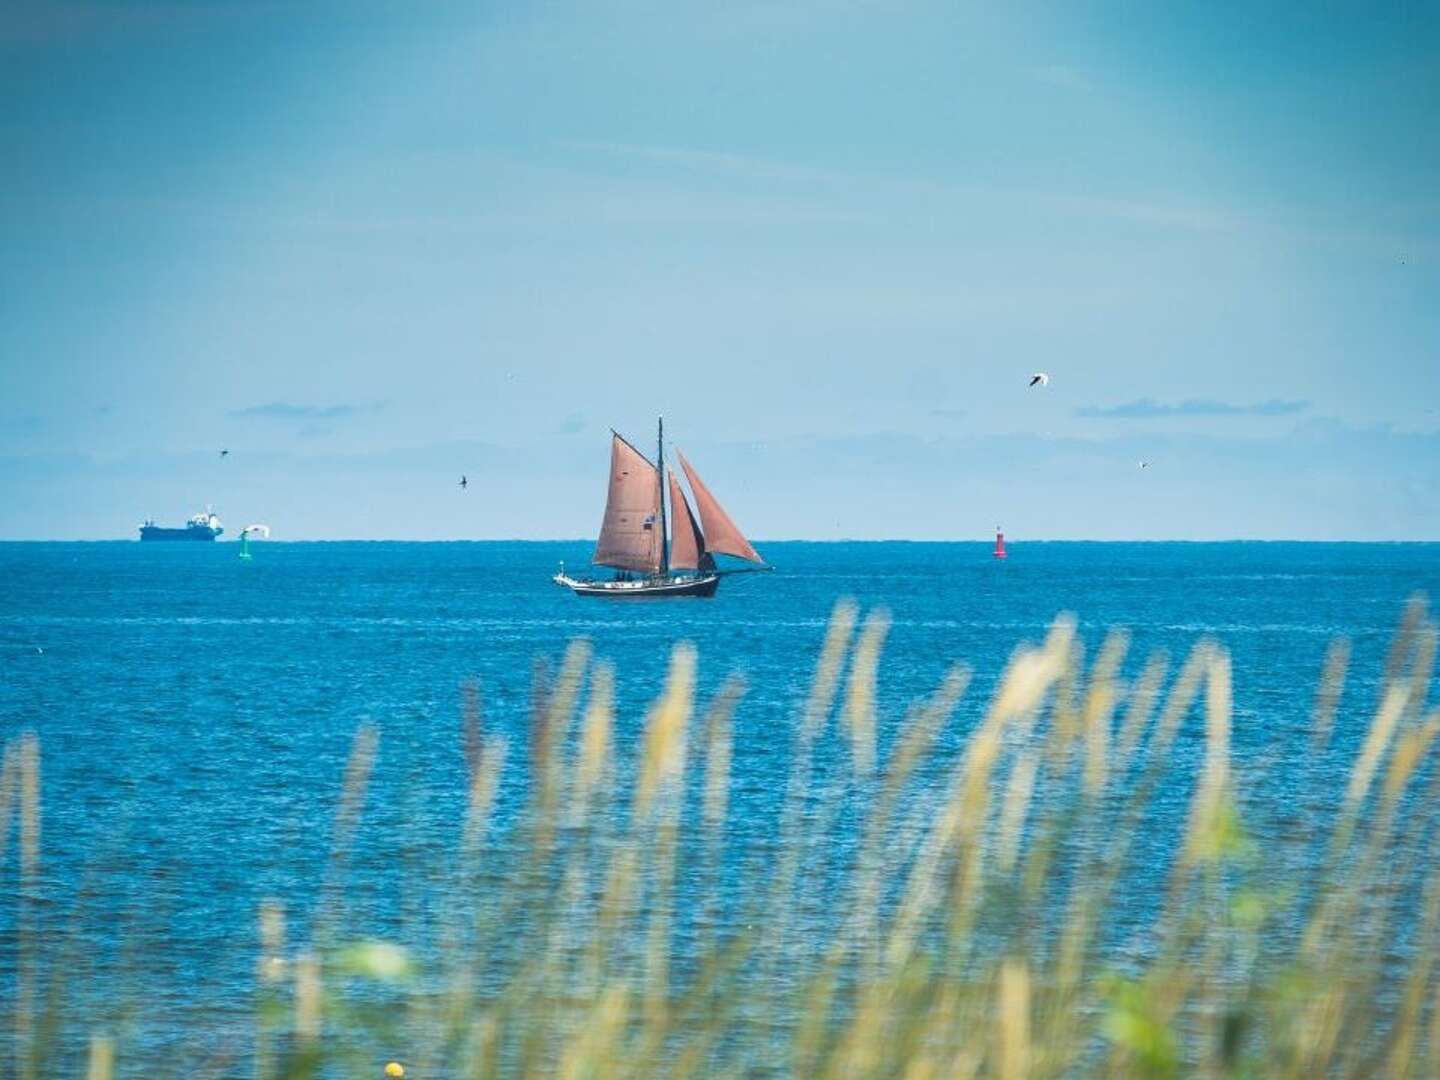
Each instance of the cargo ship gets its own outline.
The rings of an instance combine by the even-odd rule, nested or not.
[[[191,517],[183,528],[174,528],[159,526],[152,520],[147,520],[140,528],[140,541],[213,541],[225,531],[217,516],[208,509]]]

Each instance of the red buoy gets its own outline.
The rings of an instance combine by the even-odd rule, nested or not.
[[[993,557],[997,559],[1003,559],[1007,557],[1005,546],[1003,531],[997,525],[997,532],[995,548],[993,552]]]

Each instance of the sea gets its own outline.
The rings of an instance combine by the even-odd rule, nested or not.
[[[454,846],[467,798],[462,686],[477,687],[485,740],[506,740],[519,764],[504,775],[496,811],[500,830],[525,801],[525,759],[536,670],[555,672],[569,643],[583,639],[615,673],[618,759],[631,762],[677,644],[695,645],[700,706],[736,674],[746,687],[734,716],[733,796],[726,841],[736,860],[774,834],[790,769],[797,722],[833,609],[843,597],[891,619],[876,685],[881,758],[907,715],[959,664],[971,673],[971,684],[940,740],[958,753],[1018,645],[1039,642],[1057,617],[1072,613],[1090,658],[1114,628],[1129,632],[1124,678],[1158,650],[1177,664],[1202,639],[1218,640],[1233,657],[1233,761],[1247,819],[1257,824],[1305,811],[1307,793],[1340,791],[1368,725],[1387,648],[1410,596],[1440,594],[1440,543],[1218,543],[1018,542],[998,561],[987,543],[760,542],[774,572],[726,578],[714,599],[621,602],[579,598],[550,581],[558,566],[587,566],[590,542],[263,542],[242,562],[236,544],[0,543],[0,738],[38,735],[42,766],[37,916],[87,963],[81,994],[101,1016],[139,979],[163,1005],[156,1039],[208,1016],[245,1012],[254,985],[260,903],[282,898],[297,926],[321,890],[347,758],[358,729],[372,724],[380,739],[347,887],[366,936],[403,935],[415,911],[413,867]],[[1333,737],[1321,762],[1311,760],[1310,718],[1327,647],[1343,636],[1354,654]],[[17,960],[17,830],[12,821],[0,865],[0,987],[13,991]],[[816,745],[817,769],[842,768],[847,745],[832,723]],[[1204,723],[1190,716],[1176,744],[1183,768],[1199,764]],[[1161,804],[1155,837],[1181,828],[1188,803],[1182,791]],[[131,944],[137,937],[163,946],[141,962]],[[1158,878],[1168,840],[1155,839]]]

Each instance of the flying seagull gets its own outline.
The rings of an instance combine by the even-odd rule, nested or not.
[[[1048,385],[1050,377],[1048,373],[1040,372],[1035,372],[1032,376],[1028,385],[1032,388],[1038,385],[1042,387]]]
[[[1151,466],[1151,462],[1142,460],[1138,462],[1139,468],[1143,470]]]
[[[459,482],[459,486],[462,490],[468,488],[468,480],[466,476],[462,474],[462,476]]]

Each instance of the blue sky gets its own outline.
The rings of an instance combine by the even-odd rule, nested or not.
[[[743,528],[756,537],[982,537],[999,521],[1017,538],[1440,538],[1440,10],[1433,5],[1016,5],[805,0],[795,3],[300,4],[17,1],[0,21],[0,538],[128,537],[144,515],[177,521],[210,502],[229,524],[269,521],[277,538],[593,536],[601,513],[610,426],[649,446],[657,413]],[[1026,389],[1033,370],[1052,373],[1048,388]]]

